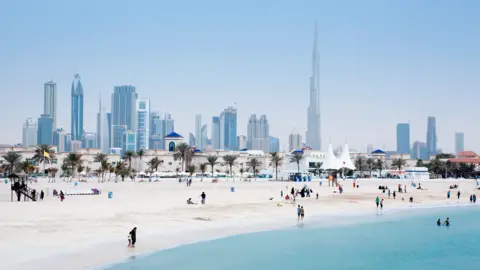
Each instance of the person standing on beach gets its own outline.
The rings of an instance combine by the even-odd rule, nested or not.
[[[41,190],[40,195],[40,200],[43,201],[44,197],[44,192],[45,191]]]
[[[300,221],[301,215],[301,208],[299,204],[297,207],[297,220]]]
[[[303,222],[305,214],[304,209],[303,205],[302,207],[301,205],[301,213],[300,211],[301,215],[301,218],[302,222]]]
[[[135,226],[130,232],[129,234],[131,239],[131,246],[129,246],[133,248],[135,247],[136,239],[136,233],[137,229]]]
[[[396,198],[396,191],[394,189],[393,194],[394,201]]]
[[[460,199],[461,192],[459,190],[457,193],[457,199]]]
[[[377,195],[375,202],[376,200],[376,205],[377,209],[378,209],[380,201],[379,197]]]
[[[390,189],[388,189],[388,197],[390,200],[391,193]]]
[[[407,193],[407,187],[408,186],[404,185],[404,193]]]
[[[201,199],[201,203],[204,204],[205,204],[206,200],[206,196],[205,192],[202,192],[201,197],[200,195]]]
[[[473,203],[476,203],[476,196],[477,195],[473,194]]]
[[[380,207],[382,211],[383,209],[383,205],[384,199],[382,198],[380,202]]]
[[[451,192],[449,191],[451,190],[448,190],[447,195],[447,199],[450,199]]]
[[[281,191],[281,198],[283,198],[283,191]]]

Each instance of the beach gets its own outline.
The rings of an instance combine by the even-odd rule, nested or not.
[[[176,179],[163,179],[159,182],[110,182],[100,183],[93,179],[75,186],[73,182],[66,183],[58,179],[56,183],[48,183],[45,179],[28,186],[38,191],[47,190],[83,191],[98,188],[103,194],[67,196],[63,202],[50,194],[41,202],[10,202],[10,184],[0,185],[0,226],[2,269],[87,269],[104,265],[147,253],[184,244],[251,232],[285,228],[296,224],[296,205],[303,205],[306,213],[305,224],[312,218],[331,217],[337,215],[351,215],[376,212],[375,200],[377,196],[384,199],[384,211],[413,207],[419,208],[469,204],[469,196],[477,190],[475,180],[430,180],[421,182],[422,190],[417,190],[410,185],[411,180],[386,179],[382,180],[358,180],[359,188],[353,188],[353,180],[338,180],[344,187],[343,195],[338,193],[338,189],[328,186],[328,181],[318,182],[277,182],[260,179],[249,182],[221,179],[219,183],[211,183],[211,179],[194,178],[190,188]],[[280,197],[281,190],[286,195],[292,187],[299,190],[306,185],[314,191],[310,198],[297,198],[294,205]],[[388,186],[393,192],[399,184],[407,187],[407,193],[397,193],[396,200],[379,190],[378,186]],[[127,248],[127,234],[134,227],[138,227],[136,248]],[[206,204],[186,205],[188,197],[200,204],[200,195],[203,191],[207,194]],[[447,192],[452,184],[459,184],[458,189],[451,190],[451,198],[447,199]],[[455,195],[459,189],[462,194],[459,201]],[[109,191],[114,195],[108,199]],[[413,203],[407,202],[413,196]],[[319,193],[319,200],[314,196]]]

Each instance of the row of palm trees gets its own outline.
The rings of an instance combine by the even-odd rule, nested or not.
[[[35,169],[34,165],[27,161],[22,162],[23,157],[20,153],[11,151],[2,156],[5,161],[2,168],[5,173],[10,174],[17,172],[33,173],[35,170],[38,174],[38,167]],[[35,150],[35,153],[32,159],[33,163],[37,165],[43,164],[44,167],[52,161],[54,157],[54,151],[52,147],[48,145],[38,145]],[[27,166],[31,165],[32,167]]]

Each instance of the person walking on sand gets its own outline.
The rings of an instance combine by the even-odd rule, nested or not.
[[[301,206],[301,218],[302,222],[303,222],[305,214],[304,208],[305,207]]]
[[[131,243],[130,247],[134,248],[135,247],[136,239],[136,234],[137,228],[135,227],[130,231],[129,235],[131,239]]]
[[[297,207],[297,221],[300,221],[301,215],[301,208],[299,204]]]
[[[375,201],[376,203],[376,205],[377,209],[378,209],[380,201],[379,197],[377,196]]]

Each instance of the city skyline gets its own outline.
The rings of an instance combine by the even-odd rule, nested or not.
[[[271,131],[284,145],[292,128],[305,135],[307,125],[305,113],[309,97],[308,77],[311,72],[311,33],[313,21],[318,18],[322,75],[321,80],[322,98],[321,102],[323,149],[330,143],[340,145],[347,139],[351,147],[362,151],[368,143],[386,150],[395,150],[395,124],[410,120],[411,141],[425,141],[426,128],[425,119],[429,116],[436,116],[438,147],[447,152],[454,152],[454,131],[461,130],[470,138],[479,137],[480,131],[476,126],[464,123],[475,123],[473,107],[479,95],[475,90],[479,80],[474,77],[478,70],[478,54],[467,44],[476,44],[476,39],[467,33],[478,21],[472,12],[480,7],[478,3],[466,1],[460,5],[450,4],[446,1],[379,5],[371,3],[352,4],[342,10],[342,16],[334,16],[338,4],[307,1],[308,11],[293,4],[281,4],[270,9],[269,20],[255,18],[245,26],[243,16],[253,2],[238,6],[238,16],[227,12],[230,20],[213,12],[208,20],[195,23],[191,13],[166,15],[163,20],[179,22],[174,29],[167,29],[165,22],[145,23],[158,15],[155,8],[140,17],[135,15],[129,23],[115,20],[111,25],[94,15],[110,6],[100,3],[95,11],[90,11],[86,2],[78,5],[79,13],[93,20],[91,25],[79,25],[75,13],[71,18],[64,16],[39,20],[39,15],[47,9],[60,14],[69,6],[63,3],[46,7],[34,4],[20,9],[16,3],[7,3],[5,9],[15,16],[7,14],[0,19],[3,26],[16,25],[5,30],[6,38],[5,49],[0,54],[5,63],[0,69],[7,100],[18,100],[24,103],[25,110],[7,118],[4,124],[9,127],[0,137],[0,143],[21,143],[23,124],[26,118],[38,119],[44,105],[34,101],[43,100],[42,85],[53,78],[58,90],[57,126],[70,131],[69,87],[72,73],[80,73],[85,90],[85,131],[95,131],[99,92],[104,101],[114,85],[134,84],[141,96],[152,100],[152,111],[171,111],[177,121],[176,131],[186,137],[192,129],[191,120],[196,112],[201,112],[206,121],[231,104],[238,109],[238,135],[245,134],[250,113],[260,110],[269,117]],[[177,107],[171,102],[182,90],[190,98]],[[124,34],[138,45],[133,49],[116,41]],[[462,104],[462,110],[452,111],[446,110],[438,104]],[[465,150],[480,150],[480,142],[466,141]],[[262,7],[271,7],[266,3],[260,3],[251,15],[263,15]],[[153,33],[162,34],[165,45],[149,38]],[[168,4],[164,10],[180,10],[177,4]],[[125,4],[113,7],[117,11],[126,10]],[[219,40],[214,37],[219,34],[227,34],[226,38]],[[126,25],[130,25],[127,32],[118,32]],[[192,76],[187,80],[181,79],[186,72]],[[294,13],[286,20],[287,9]],[[448,10],[447,17],[437,15]],[[358,7],[366,12],[357,15]],[[134,5],[133,10],[146,11]],[[181,46],[189,38],[189,46]],[[287,106],[296,107],[286,111]],[[214,26],[223,21],[223,26]]]

